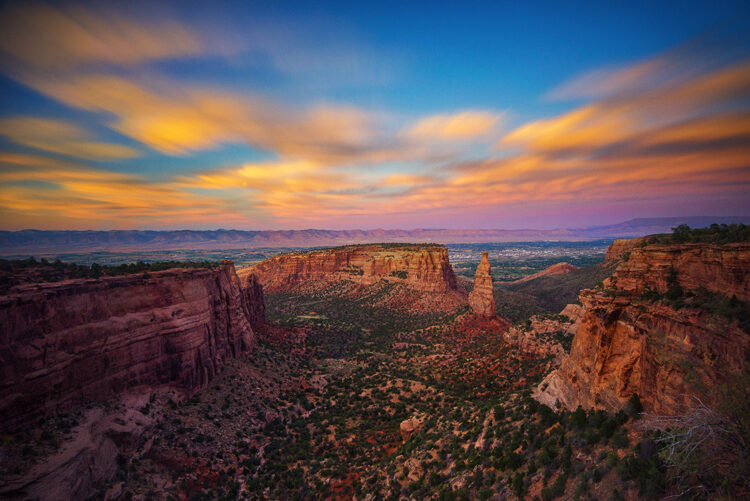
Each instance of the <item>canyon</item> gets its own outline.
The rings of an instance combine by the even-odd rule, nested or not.
[[[551,498],[550,488],[570,495],[583,484],[592,499],[607,498],[616,487],[629,499],[639,498],[641,488],[609,464],[612,456],[626,464],[637,459],[656,469],[659,460],[640,456],[645,436],[628,409],[628,401],[637,394],[646,412],[670,415],[682,413],[697,395],[713,406],[721,388],[750,371],[750,336],[740,312],[746,307],[750,243],[675,243],[661,237],[615,241],[587,276],[561,262],[523,283],[549,284],[556,278],[563,284],[577,273],[589,284],[578,295],[580,304],[523,317],[513,325],[503,319],[505,284],[493,284],[492,267],[504,265],[483,252],[472,281],[466,273],[459,288],[445,246],[430,244],[371,244],[286,253],[237,271],[230,262],[84,279],[57,274],[58,281],[9,285],[0,300],[0,319],[7,327],[1,346],[0,416],[9,438],[0,451],[9,458],[0,481],[0,497],[57,499],[123,499],[211,497],[364,499],[376,497],[430,498],[467,492],[470,498]],[[45,272],[23,269],[27,277],[41,277]],[[592,480],[589,471],[600,471],[600,481]]]

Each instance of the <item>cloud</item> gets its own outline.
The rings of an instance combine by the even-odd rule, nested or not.
[[[407,135],[418,138],[433,140],[460,140],[484,138],[496,131],[496,127],[501,120],[502,115],[488,112],[476,111],[465,111],[449,115],[445,114],[429,116],[420,120],[406,131]]]
[[[417,157],[425,153],[406,148],[406,142],[385,130],[382,115],[351,106],[321,104],[300,109],[292,109],[272,100],[247,94],[241,94],[214,87],[191,86],[164,79],[146,84],[135,79],[108,75],[72,76],[62,78],[31,78],[25,82],[37,90],[69,106],[106,114],[111,128],[158,151],[172,155],[185,155],[195,151],[217,148],[223,144],[246,142],[255,147],[274,152],[284,158],[308,159],[331,164],[370,163]]]
[[[133,158],[140,155],[138,150],[121,144],[102,142],[94,140],[89,132],[76,125],[66,121],[53,119],[29,117],[0,118],[0,135],[7,137],[10,141],[36,149],[89,160],[111,160]]]
[[[161,20],[157,23],[124,15],[121,11],[101,8],[96,9],[79,6],[56,7],[40,3],[18,3],[6,5],[0,12],[0,52],[9,64],[35,70],[52,71],[69,71],[96,64],[115,64],[119,66],[133,66],[152,61],[195,55],[205,51],[200,36],[190,29],[175,22]]]
[[[750,60],[696,60],[686,48],[625,66],[595,70],[554,88],[547,97],[583,100],[565,113],[523,123],[505,133],[503,113],[474,109],[402,119],[400,115],[347,104],[305,101],[293,104],[253,92],[169,76],[159,62],[172,59],[187,61],[224,50],[193,29],[158,17],[143,19],[106,9],[17,4],[4,9],[0,24],[0,50],[7,75],[99,124],[146,146],[142,150],[98,140],[100,136],[70,122],[38,117],[0,118],[0,133],[16,143],[72,159],[0,152],[0,215],[14,221],[66,222],[77,227],[107,224],[115,220],[130,226],[154,225],[329,226],[334,221],[422,220],[451,214],[494,215],[527,204],[541,211],[569,203],[594,209],[615,200],[627,204],[664,204],[709,197],[746,198],[750,183]],[[88,167],[72,160],[108,161],[130,158],[149,149],[179,157],[241,143],[270,153],[273,160],[199,169],[168,178],[164,172],[142,177]],[[252,33],[245,55],[259,49],[283,72],[317,72],[318,64],[348,66],[357,52],[340,47],[319,60],[298,45],[301,38],[278,36],[272,30]],[[484,151],[483,145],[495,145],[496,150]]]
[[[73,162],[66,162],[41,156],[1,153],[0,158],[0,212],[9,216],[8,222],[34,220],[37,227],[53,227],[57,224],[94,227],[114,225],[128,227],[150,224],[172,224],[176,221],[218,221],[223,219],[228,222],[247,223],[247,215],[239,215],[227,209],[225,199],[193,194],[175,188],[166,183],[153,182],[138,176],[88,168]]]
[[[655,71],[656,81],[642,84],[643,92],[618,94],[584,105],[560,116],[525,124],[508,133],[499,143],[500,147],[521,146],[537,152],[582,155],[596,153],[597,149],[611,146],[649,131],[656,135],[663,128],[673,127],[683,121],[712,116],[717,110],[744,108],[743,99],[750,94],[750,63],[744,61],[708,73],[696,75],[689,69],[683,79],[675,76],[664,82],[657,76],[662,73]]]
[[[742,61],[698,72],[692,68],[659,58],[647,64],[639,63],[632,71],[624,70],[618,84],[608,83],[606,92],[600,87],[585,95],[607,94],[557,116],[520,125],[506,134],[498,144],[503,153],[498,157],[454,164],[444,182],[413,188],[394,201],[396,206],[407,206],[416,211],[440,210],[448,206],[458,210],[496,210],[532,202],[539,207],[555,203],[588,203],[591,207],[616,200],[641,204],[653,204],[719,196],[735,200],[747,195],[750,185],[750,83],[750,63]],[[685,73],[675,73],[677,67],[683,68]]]

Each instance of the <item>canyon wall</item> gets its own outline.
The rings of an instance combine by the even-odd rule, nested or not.
[[[169,384],[186,390],[193,390],[206,384],[222,367],[226,359],[253,348],[256,338],[251,324],[252,296],[242,289],[233,265],[229,262],[216,269],[173,269],[159,272],[24,286],[11,294],[0,298],[0,324],[3,328],[0,346],[0,427],[11,427],[29,418],[65,407],[70,404],[101,400],[116,396],[127,389]]]
[[[404,284],[412,290],[424,292],[445,292],[456,289],[456,278],[449,261],[447,250],[443,245],[411,245],[385,244],[383,245],[370,245],[350,246],[279,255],[264,261],[256,265],[238,270],[240,277],[255,275],[265,291],[288,290],[302,283],[314,281],[322,284],[345,280],[364,285],[374,284],[382,280]]]
[[[750,243],[723,244],[692,243],[688,244],[658,244],[628,246],[613,276],[606,281],[602,290],[583,290],[579,297],[582,307],[580,325],[576,331],[570,354],[562,359],[560,368],[548,375],[534,394],[538,401],[553,407],[559,404],[572,410],[581,405],[585,408],[601,408],[613,411],[620,409],[632,394],[638,394],[646,410],[666,414],[676,414],[691,404],[693,396],[700,395],[709,402],[717,396],[717,387],[730,381],[733,376],[750,374],[750,334],[738,326],[738,319],[707,308],[691,296],[701,287],[713,292],[716,304],[731,304],[731,295],[746,302],[750,272]],[[646,299],[639,295],[648,288],[663,293],[668,290],[670,281],[676,280],[686,294],[680,306],[661,299]],[[747,304],[738,306],[747,310]]]

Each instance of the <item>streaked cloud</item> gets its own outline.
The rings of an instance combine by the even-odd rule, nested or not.
[[[410,136],[425,139],[446,140],[456,140],[482,138],[497,132],[495,127],[500,123],[502,115],[483,111],[465,111],[450,115],[446,114],[429,116],[422,119],[408,129],[406,133]]]
[[[28,114],[0,117],[0,134],[13,143],[37,150],[38,154],[0,152],[0,216],[17,224],[36,221],[79,227],[97,226],[116,219],[123,225],[213,225],[246,227],[358,225],[389,216],[391,221],[418,221],[427,214],[499,214],[528,203],[541,210],[566,204],[588,204],[593,208],[615,201],[637,204],[667,203],[690,197],[740,197],[750,190],[750,60],[710,60],[682,48],[627,65],[597,69],[574,78],[549,92],[546,98],[581,101],[556,115],[527,121],[510,128],[505,112],[480,107],[417,115],[313,97],[292,101],[237,84],[186,77],[189,71],[168,71],[164,62],[188,63],[229,50],[197,28],[159,17],[137,17],[117,8],[17,3],[4,8],[0,17],[0,49],[4,74],[71,111],[71,120]],[[355,49],[333,46],[325,57],[307,51],[293,34],[269,29],[251,34],[231,49],[255,59],[268,57],[273,67],[291,73],[318,72],[318,66],[337,65],[366,73]],[[114,167],[101,164],[143,156],[145,165],[158,165],[165,154],[175,166],[189,157],[190,168],[128,174],[125,162]],[[238,144],[261,153],[265,162],[221,155]],[[120,135],[136,147],[105,140]]]
[[[135,18],[109,7],[92,8],[79,5],[56,7],[46,3],[26,2],[6,5],[0,12],[0,52],[9,64],[28,69],[48,71],[67,71],[79,69],[83,66],[105,63],[126,66],[133,66],[151,61],[195,55],[203,51],[201,37],[195,32],[176,22],[161,20],[157,23]]]
[[[66,121],[46,118],[25,117],[0,118],[0,134],[13,142],[36,149],[83,159],[104,161],[133,158],[140,155],[138,150],[121,144],[98,141],[86,130],[76,125]]]
[[[225,200],[186,192],[173,188],[167,183],[157,183],[138,176],[91,168],[72,162],[66,162],[41,156],[13,154],[0,154],[0,213],[22,220],[36,220],[39,227],[53,227],[57,223],[99,227],[102,223],[128,227],[145,224],[166,224],[177,221],[213,221],[225,218],[229,222],[246,222],[246,215],[239,215],[227,210]]]

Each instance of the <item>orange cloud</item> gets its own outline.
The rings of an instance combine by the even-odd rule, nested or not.
[[[221,89],[189,86],[163,80],[148,86],[128,78],[111,76],[69,76],[65,78],[31,78],[26,83],[41,92],[67,105],[91,111],[106,112],[112,116],[111,128],[168,155],[184,155],[191,151],[215,148],[223,144],[245,141],[254,146],[275,152],[282,157],[311,160],[327,164],[372,163],[418,157],[425,152],[407,148],[404,142],[382,131],[380,116],[354,107],[321,105],[301,110],[293,110],[269,100],[225,91]]]
[[[176,189],[167,183],[154,182],[137,176],[87,168],[76,164],[32,155],[0,154],[0,214],[6,214],[8,223],[16,221],[36,221],[35,226],[44,227],[55,222],[67,224],[97,226],[103,223],[130,226],[154,223],[173,223],[178,220],[201,221],[217,221],[222,219],[243,223],[247,221],[247,216],[227,209],[226,199],[197,195]]]
[[[418,138],[439,140],[444,139],[471,139],[485,137],[495,131],[496,125],[500,122],[502,115],[479,111],[466,111],[451,115],[434,115],[422,119],[412,126],[406,131],[407,135]]]
[[[60,120],[26,117],[0,118],[0,135],[7,137],[10,141],[37,149],[79,158],[91,160],[109,160],[133,158],[139,156],[138,150],[121,144],[95,141],[87,131],[71,123]]]

